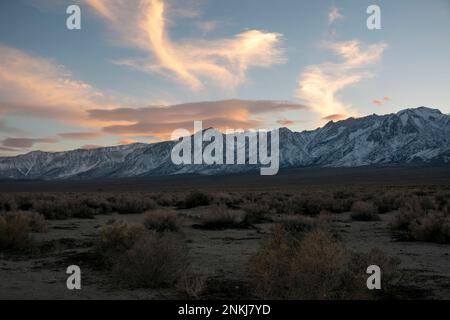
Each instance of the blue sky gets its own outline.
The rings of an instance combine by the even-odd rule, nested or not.
[[[329,119],[337,120],[344,117],[391,113],[409,107],[428,106],[437,108],[446,113],[450,113],[450,0],[333,1],[267,0],[165,0],[84,0],[80,1],[32,0],[2,0],[0,8],[0,155],[12,155],[38,149],[54,151],[135,142],[150,142],[168,138],[171,131],[181,126],[191,130],[193,120],[201,120],[220,129],[287,126],[294,130],[311,129],[324,124]],[[381,9],[382,30],[369,30],[366,26],[366,7],[376,3]],[[82,30],[67,30],[66,25],[66,7],[72,4],[80,5]],[[198,102],[216,101],[208,106]]]

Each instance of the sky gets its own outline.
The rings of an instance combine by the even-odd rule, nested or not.
[[[53,152],[81,148],[92,148],[139,142],[151,143],[169,139],[174,129],[183,128],[193,131],[193,121],[203,121],[203,126],[221,129],[269,129],[277,127],[287,127],[294,131],[312,130],[331,121],[374,114],[388,114],[407,108],[426,106],[439,109],[444,113],[450,113],[450,0],[319,0],[315,1],[293,0],[1,0],[0,5],[0,156],[12,156],[38,150]],[[81,10],[81,30],[68,30],[66,8],[77,4]],[[370,15],[366,12],[369,5],[378,5],[381,10],[381,29],[370,30],[365,23]]]

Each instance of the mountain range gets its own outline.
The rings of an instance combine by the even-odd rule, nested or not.
[[[450,163],[450,116],[442,113],[439,110],[423,107],[412,109],[406,109],[394,114],[382,115],[372,115],[360,118],[351,118],[336,122],[331,121],[323,127],[310,131],[294,132],[285,127],[279,130],[280,145],[280,168],[313,167],[357,167],[362,166],[419,163]],[[13,157],[0,157],[0,179],[23,180],[47,180],[125,178],[183,174],[201,174],[205,175],[241,173],[254,171],[258,167],[250,165],[174,165],[171,160],[171,151],[176,142],[167,141],[150,144],[140,143],[86,150],[82,149],[55,153],[36,151]]]

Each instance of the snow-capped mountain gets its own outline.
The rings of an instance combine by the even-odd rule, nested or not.
[[[352,118],[336,122],[330,122],[323,127],[312,131],[293,132],[286,128],[280,128],[280,168],[317,166],[340,167],[351,167],[381,164],[403,164],[417,162],[439,162],[450,163],[450,117],[435,109],[421,107],[414,109],[407,109],[394,114],[380,116],[374,115],[356,119]],[[0,157],[0,179],[41,179],[45,180],[66,179],[88,179],[138,177],[155,175],[192,174],[225,174],[254,170],[256,166],[244,165],[174,165],[171,160],[171,151],[176,142],[168,141],[154,144],[135,144],[87,150],[81,149],[72,151],[53,153],[37,151],[14,157]]]

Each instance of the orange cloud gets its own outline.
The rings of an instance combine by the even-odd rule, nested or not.
[[[108,103],[102,93],[86,83],[75,79],[71,76],[70,72],[53,60],[34,56],[17,49],[0,44],[0,56],[2,61],[0,65],[0,116],[11,114],[24,117],[37,117],[55,119],[72,124],[80,124],[84,126],[96,126],[102,123],[89,121],[86,117],[86,110],[97,108],[117,108],[118,105]]]
[[[296,122],[291,120],[285,119],[279,119],[281,120],[277,120],[277,123],[284,126],[294,125],[295,123]]]
[[[342,120],[347,118],[348,117],[344,114],[332,114],[334,115],[330,115],[322,118],[322,120],[331,121],[337,121]]]
[[[71,140],[86,140],[95,139],[100,137],[104,134],[100,132],[72,132],[70,133],[63,133],[59,134],[60,137],[64,139]]]
[[[384,104],[389,102],[392,99],[388,96],[384,96],[386,97],[382,97],[384,98],[380,100],[378,99],[373,100],[372,103],[376,106],[380,106],[384,105]]]
[[[332,43],[325,43],[324,46],[329,49],[338,56],[342,58],[342,63],[326,62],[320,64],[307,67],[300,77],[296,97],[303,101],[324,117],[333,114],[349,114],[353,113],[351,105],[342,102],[338,94],[340,91],[365,79],[374,76],[369,72],[368,68],[378,62],[387,46],[386,44],[382,43],[370,45],[365,48],[358,40],[353,41]]]
[[[127,44],[138,48],[152,56],[152,60],[147,57],[140,59],[129,59],[116,61],[116,63],[132,67],[137,70],[147,72],[162,72],[184,83],[194,90],[202,89],[207,81],[217,83],[226,88],[231,89],[244,82],[249,69],[257,67],[267,67],[285,62],[284,51],[280,48],[281,34],[254,30],[245,31],[231,38],[213,40],[189,39],[184,42],[175,43],[169,36],[166,16],[167,12],[166,2],[162,0],[142,0],[139,6],[131,6],[128,0],[118,0],[106,2],[106,0],[84,0],[93,8],[121,35],[121,40]]]
[[[101,148],[106,147],[102,145],[90,144],[86,144],[88,145],[84,145],[80,148],[83,149],[89,150]]]
[[[133,139],[126,139],[118,141],[118,144],[121,145],[125,145],[137,143],[139,141],[137,141]]]
[[[90,110],[89,112],[92,119],[105,122],[123,120],[131,123],[127,125],[113,125],[104,127],[103,131],[111,134],[129,136],[141,136],[151,134],[162,139],[167,139],[175,129],[182,128],[190,129],[193,125],[193,121],[202,119],[204,127],[214,127],[220,130],[224,130],[228,128],[237,129],[242,129],[257,128],[266,125],[271,113],[292,110],[305,109],[303,105],[288,102],[272,101],[234,100],[225,100],[221,101],[192,103],[161,107],[156,106],[137,109],[122,108],[111,110]]]
[[[382,104],[383,103],[379,100],[373,100],[372,103],[377,106],[381,106]]]

